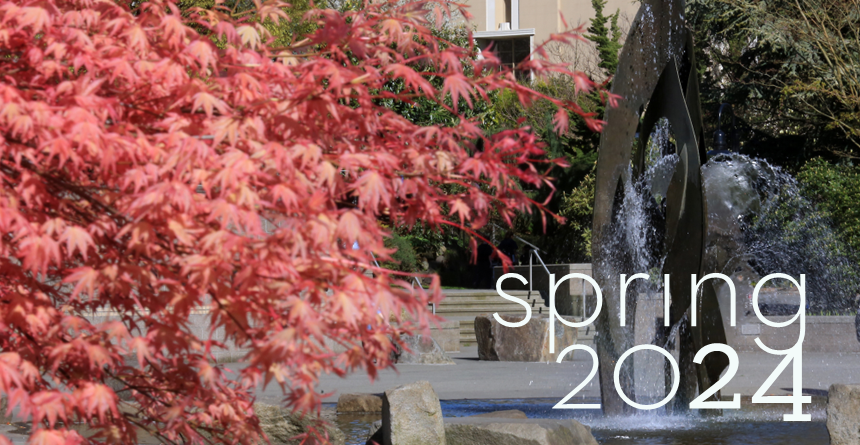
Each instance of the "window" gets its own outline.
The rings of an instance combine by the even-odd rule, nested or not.
[[[520,37],[522,38],[492,39],[483,40],[479,43],[482,49],[489,49],[499,58],[502,67],[513,69],[521,62],[529,57],[531,50],[530,37]],[[528,78],[530,72],[526,71],[521,72],[519,70],[516,74],[520,79]]]

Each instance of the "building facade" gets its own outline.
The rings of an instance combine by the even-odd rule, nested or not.
[[[572,29],[582,24],[587,27],[594,16],[594,12],[591,0],[466,0],[472,17],[472,25],[476,30],[474,36],[482,49],[492,45],[493,50],[504,65],[513,66],[526,58],[538,43],[548,40],[551,34],[565,31],[564,20]],[[621,11],[621,28],[626,32],[625,24],[631,22],[641,4],[637,0],[608,0],[604,10],[605,15],[611,15],[617,10]]]

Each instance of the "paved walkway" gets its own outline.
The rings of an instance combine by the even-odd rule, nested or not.
[[[381,371],[376,382],[371,383],[366,375],[357,373],[344,378],[323,375],[319,389],[324,392],[337,392],[331,401],[336,401],[337,394],[358,392],[377,393],[399,385],[419,380],[430,381],[440,399],[486,399],[561,398],[586,378],[592,366],[590,358],[583,354],[571,362],[555,363],[487,362],[477,361],[477,347],[469,347],[452,355],[456,365],[399,365],[397,371],[389,370]],[[824,395],[832,383],[860,384],[860,354],[815,353],[809,352],[803,355],[803,389],[809,395]],[[739,352],[739,371],[721,393],[752,395],[776,368],[782,358],[762,353],[749,353]],[[766,394],[781,395],[790,393],[792,378],[789,367]],[[276,384],[258,392],[259,400],[277,401],[281,399],[280,391]],[[589,398],[599,396],[599,386],[596,378],[579,395]]]
[[[590,359],[583,354],[572,362],[558,363],[484,362],[477,360],[477,347],[469,347],[452,356],[456,365],[400,365],[397,370],[381,371],[378,381],[371,383],[366,375],[357,373],[344,378],[323,376],[319,390],[326,392],[337,392],[329,401],[336,402],[338,394],[356,392],[377,393],[399,385],[419,380],[429,380],[442,400],[469,399],[519,399],[540,398],[561,399],[586,377],[592,366]],[[810,395],[823,396],[832,383],[860,384],[860,354],[816,353],[808,352],[803,355],[803,391]],[[739,354],[740,363],[738,373],[724,389],[723,394],[739,393],[743,395],[752,395],[777,366],[782,358],[761,353],[744,353]],[[25,445],[27,436],[14,425],[2,424],[0,434],[5,434],[17,445]],[[282,399],[278,386],[274,384],[258,391],[258,400],[278,404]],[[778,378],[768,395],[789,394],[792,375],[786,372]],[[599,398],[599,388],[596,378],[579,394],[587,398]],[[227,367],[236,368],[238,364],[228,364]]]

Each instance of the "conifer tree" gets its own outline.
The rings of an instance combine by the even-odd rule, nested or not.
[[[612,16],[604,16],[603,11],[607,1],[605,0],[592,0],[592,5],[595,11],[595,17],[590,19],[591,25],[587,30],[586,38],[596,43],[600,59],[598,66],[603,69],[607,76],[613,76],[618,66],[618,54],[621,47],[620,39],[621,33],[618,23],[620,12],[618,9]]]

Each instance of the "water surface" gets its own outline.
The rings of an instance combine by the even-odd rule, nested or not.
[[[727,411],[721,417],[704,417],[697,413],[685,416],[646,413],[620,418],[604,418],[598,410],[555,410],[551,408],[558,400],[540,399],[485,400],[441,400],[444,417],[460,417],[502,410],[518,409],[526,413],[529,418],[574,418],[589,426],[600,445],[825,445],[830,442],[824,422],[826,416],[822,400],[815,400],[808,410],[812,417],[813,422],[783,422],[780,417],[791,410],[787,405],[752,405],[745,399],[741,411]],[[365,445],[368,426],[380,416],[339,415],[338,426],[347,434],[347,445]],[[584,403],[595,403],[591,399]]]

